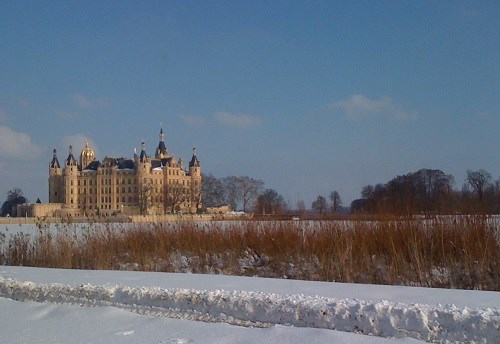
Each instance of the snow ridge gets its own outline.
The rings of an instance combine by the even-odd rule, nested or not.
[[[330,329],[374,335],[382,337],[411,337],[416,339],[439,343],[460,342],[476,342],[481,343],[500,342],[500,309],[458,308],[453,305],[437,306],[418,304],[408,304],[385,301],[378,302],[297,295],[277,295],[268,293],[241,291],[180,289],[164,289],[155,287],[99,286],[84,284],[77,286],[58,284],[42,284],[18,281],[8,278],[0,277],[0,296],[14,300],[73,304],[85,306],[113,306],[144,314],[210,322],[224,322],[237,325],[260,327],[267,327],[277,324]]]

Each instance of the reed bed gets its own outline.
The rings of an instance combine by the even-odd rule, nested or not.
[[[328,281],[487,290],[500,291],[500,248],[498,223],[482,216],[460,216],[419,220],[338,221],[247,221],[167,224],[141,225],[129,229],[110,224],[103,226],[88,225],[77,233],[59,225],[56,231],[41,227],[37,234],[31,235],[20,233],[10,236],[0,233],[0,264],[78,269],[108,269],[223,274]]]

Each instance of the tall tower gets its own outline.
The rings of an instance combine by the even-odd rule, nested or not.
[[[137,197],[141,215],[147,215],[150,207],[151,199],[151,187],[150,181],[151,159],[147,156],[145,148],[145,144],[146,143],[142,142],[141,147],[141,152],[138,159],[137,166],[138,192]]]
[[[72,146],[69,146],[69,153],[68,157],[65,162],[65,166],[63,170],[63,181],[64,195],[63,202],[67,207],[76,209],[78,206],[78,188],[77,184],[78,178],[78,167],[77,162],[74,157],[72,153]]]
[[[196,155],[196,150],[197,149],[193,148],[193,154],[189,164],[189,174],[191,177],[191,210],[192,212],[196,212],[202,205],[201,178],[202,180],[201,173],[201,166],[199,161]]]
[[[49,166],[49,203],[62,203],[63,196],[62,193],[62,170],[59,162],[57,156],[57,152],[55,148],[53,151],[53,158]]]

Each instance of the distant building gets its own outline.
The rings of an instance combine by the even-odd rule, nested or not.
[[[67,158],[60,165],[55,148],[49,167],[49,203],[62,205],[50,215],[61,216],[111,215],[119,213],[149,215],[182,212],[194,213],[201,208],[201,167],[194,148],[187,170],[184,169],[182,159],[177,159],[169,153],[165,145],[163,129],[161,127],[159,137],[159,143],[155,153],[154,158],[147,155],[144,141],[138,156],[135,151],[132,159],[111,157],[106,157],[101,161],[96,160],[95,154],[87,142],[77,162],[70,145]]]

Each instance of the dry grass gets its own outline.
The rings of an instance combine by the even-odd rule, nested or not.
[[[478,217],[452,217],[420,221],[398,220],[368,221],[315,221],[306,223],[297,221],[241,222],[213,222],[205,224],[189,223],[146,225],[129,229],[117,228],[110,224],[103,228],[91,224],[76,234],[65,226],[58,227],[56,231],[42,227],[37,235],[31,236],[21,234],[0,238],[4,242],[0,249],[0,263],[10,265],[87,269],[117,269],[180,272],[213,273],[329,281],[490,290],[500,291],[500,254],[497,225]]]

